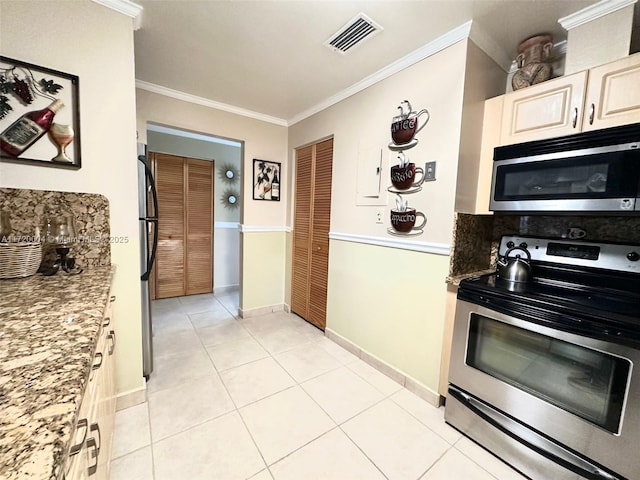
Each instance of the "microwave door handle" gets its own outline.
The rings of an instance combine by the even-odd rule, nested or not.
[[[448,393],[467,408],[494,427],[511,438],[548,459],[588,479],[597,480],[622,480],[621,478],[613,475],[577,456],[526,427],[505,416],[482,402],[465,393],[452,385],[449,385]]]

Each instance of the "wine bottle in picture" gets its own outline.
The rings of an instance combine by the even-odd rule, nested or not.
[[[12,156],[19,156],[45,134],[49,131],[55,115],[64,105],[61,100],[56,100],[47,107],[41,110],[33,111],[24,114],[0,134],[0,148],[5,152]]]
[[[271,189],[271,196],[272,200],[279,200],[280,186],[278,175],[278,170],[275,170],[274,175],[272,182]]]

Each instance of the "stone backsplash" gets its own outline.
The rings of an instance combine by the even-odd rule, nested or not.
[[[46,219],[72,214],[75,219],[77,239],[71,247],[70,257],[74,257],[79,267],[104,266],[111,264],[109,213],[109,204],[106,197],[96,194],[20,189],[0,188],[0,209],[9,213],[13,237],[22,241],[35,239],[43,242],[43,264],[51,265],[56,255],[53,247],[46,242]]]
[[[592,216],[516,215],[475,215],[456,213],[454,221],[453,244],[449,275],[449,280],[454,282],[456,278],[467,276],[472,273],[495,269],[499,241],[502,235],[514,234],[564,239],[569,228],[579,227],[587,233],[583,240],[606,241],[620,243],[640,244],[640,216]]]

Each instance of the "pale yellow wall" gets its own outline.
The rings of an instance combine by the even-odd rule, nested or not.
[[[245,232],[241,234],[242,238],[243,258],[242,265],[243,301],[240,308],[246,312],[251,310],[284,304],[284,275],[286,252],[286,232]],[[280,299],[278,302],[273,299]]]
[[[130,18],[88,0],[70,1],[0,1],[0,54],[79,76],[82,169],[75,171],[29,165],[0,163],[0,186],[16,188],[83,192],[104,194],[109,200],[111,235],[129,238],[129,243],[111,244],[112,261],[118,267],[113,290],[118,299],[114,305],[115,328],[117,337],[116,362],[118,392],[143,388],[141,349],[140,286],[137,198],[137,185],[133,26]]]
[[[437,181],[424,184],[422,192],[407,196],[411,204],[427,215],[428,221],[425,234],[414,239],[427,242],[449,243],[451,238],[455,184],[457,168],[466,49],[466,41],[460,41],[454,45],[305,120],[291,126],[289,130],[290,161],[293,166],[294,148],[334,134],[334,150],[331,225],[332,231],[390,238],[387,232],[390,206],[395,206],[395,196],[389,193],[387,206],[356,206],[357,161],[359,147],[373,147],[382,149],[385,161],[382,180],[384,190],[390,185],[389,166],[397,163],[397,155],[389,150],[391,120],[397,113],[397,107],[402,100],[408,99],[415,109],[428,108],[432,119],[418,135],[419,144],[406,152],[411,161],[423,166],[426,161],[437,161]],[[376,211],[384,209],[385,224],[375,224]]]
[[[411,160],[422,167],[426,161],[437,161],[437,181],[425,184],[420,192],[405,197],[428,216],[428,223],[423,235],[409,238],[413,241],[446,245],[450,244],[453,224],[453,211],[459,151],[467,42],[462,41],[289,128],[290,163],[294,172],[294,148],[330,135],[334,135],[331,232],[351,234],[386,240],[392,238],[387,232],[390,207],[395,205],[395,196],[389,195],[387,206],[356,206],[357,167],[358,149],[379,147],[384,151],[383,188],[390,186],[389,166],[396,163],[396,154],[389,151],[390,124],[400,102],[407,98],[415,109],[428,108],[431,120],[418,135],[419,144],[406,152]],[[332,239],[330,243],[327,315],[327,327],[363,349],[422,383],[435,393],[438,387],[446,291],[445,278],[448,272],[449,256],[356,243]],[[375,224],[375,214],[382,208],[384,224]],[[290,277],[290,263],[286,274]]]
[[[244,141],[244,157],[242,161],[243,196],[241,206],[241,224],[252,227],[283,228],[285,224],[286,212],[288,204],[285,192],[281,201],[257,201],[252,199],[252,167],[254,158],[281,162],[283,175],[286,179],[288,169],[287,162],[287,131],[286,127],[175,99],[143,90],[136,89],[137,118],[137,129],[142,142],[146,141],[146,127],[149,122],[237,140]],[[241,256],[245,257],[242,266],[240,306],[243,310],[266,305],[280,305],[284,303],[283,284],[284,286],[285,240],[284,232],[250,232],[251,239],[265,236],[264,240],[249,241],[245,239],[241,244]],[[257,285],[254,273],[260,266],[251,264],[255,260],[262,259],[268,255],[268,261],[280,266],[271,272],[268,287],[253,288]],[[274,249],[270,252],[264,250],[264,245],[269,245]]]
[[[327,312],[327,327],[399,370],[422,383],[434,392],[438,389],[446,297],[446,285],[444,281],[449,265],[449,257],[391,248],[340,241],[330,241],[330,260],[329,300]]]

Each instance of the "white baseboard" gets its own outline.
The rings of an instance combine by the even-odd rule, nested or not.
[[[439,407],[442,403],[442,399],[440,395],[413,378],[368,352],[364,350],[349,340],[326,327],[325,332],[325,336],[330,340],[341,346],[361,359],[383,374],[413,393],[434,406]]]
[[[238,309],[239,316],[242,318],[248,318],[258,316],[275,312],[285,311],[285,304],[277,304],[279,305],[274,305],[262,307],[251,309]]]
[[[121,410],[141,404],[147,401],[147,396],[146,381],[143,387],[118,394],[116,400],[116,409],[117,411]]]

